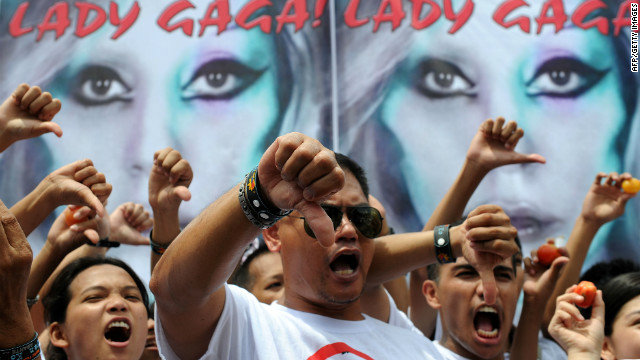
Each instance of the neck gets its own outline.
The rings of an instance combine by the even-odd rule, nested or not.
[[[341,303],[327,299],[316,299],[314,300],[302,297],[297,294],[290,294],[285,290],[282,300],[283,306],[299,311],[320,315],[341,320],[356,321],[364,319],[361,308],[360,299],[356,299],[355,301],[348,303]]]

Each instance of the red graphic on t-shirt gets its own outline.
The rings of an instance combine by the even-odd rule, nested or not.
[[[327,345],[318,350],[314,355],[310,356],[307,360],[325,360],[333,356],[345,353],[350,353],[357,356],[367,360],[374,360],[371,357],[359,351],[352,348],[345,343],[339,342]]]

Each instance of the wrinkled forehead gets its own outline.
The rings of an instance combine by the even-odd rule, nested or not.
[[[352,206],[368,204],[368,200],[364,193],[360,184],[354,175],[345,169],[345,183],[342,189],[321,203],[324,205],[341,206]]]
[[[82,271],[74,278],[69,287],[70,291],[74,295],[78,294],[88,289],[100,287],[102,288],[123,287],[137,287],[136,283],[126,270],[120,267],[109,264],[98,265],[92,266]]]

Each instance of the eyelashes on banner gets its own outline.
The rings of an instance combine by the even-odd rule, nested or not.
[[[132,89],[121,77],[116,70],[110,67],[101,65],[91,65],[83,68],[75,77],[72,88],[72,95],[76,101],[83,105],[90,106],[106,105],[117,101],[128,102],[132,101]]]
[[[206,100],[224,100],[229,99],[239,94],[250,86],[259,79],[266,69],[257,70],[249,67],[237,61],[229,59],[217,59],[208,62],[200,67],[186,84],[182,86],[182,100],[189,100],[199,99]]]
[[[419,64],[417,69],[417,76],[412,77],[415,81],[414,85],[417,90],[425,96],[434,99],[460,96],[475,97],[476,93],[475,83],[456,65],[448,61],[436,59],[427,59]]]
[[[527,95],[532,97],[541,96],[560,98],[574,98],[581,95],[596,85],[610,69],[599,70],[586,64],[579,60],[568,57],[557,57],[549,60],[543,63],[536,71],[531,80],[526,83],[527,89]]]

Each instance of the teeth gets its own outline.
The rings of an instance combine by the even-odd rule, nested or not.
[[[498,333],[498,329],[494,329],[490,331],[482,330],[483,329],[478,329],[477,331],[482,337],[489,338],[493,338],[497,337]]]
[[[119,327],[125,328],[126,329],[130,329],[130,325],[123,321],[116,321],[110,324],[109,324],[108,328]]]
[[[354,270],[350,269],[346,269],[348,270],[336,270],[335,273],[342,276],[346,275],[350,275],[353,274]]]
[[[480,308],[478,312],[492,313],[496,313],[497,315],[497,311],[493,308],[489,306],[484,306]]]

